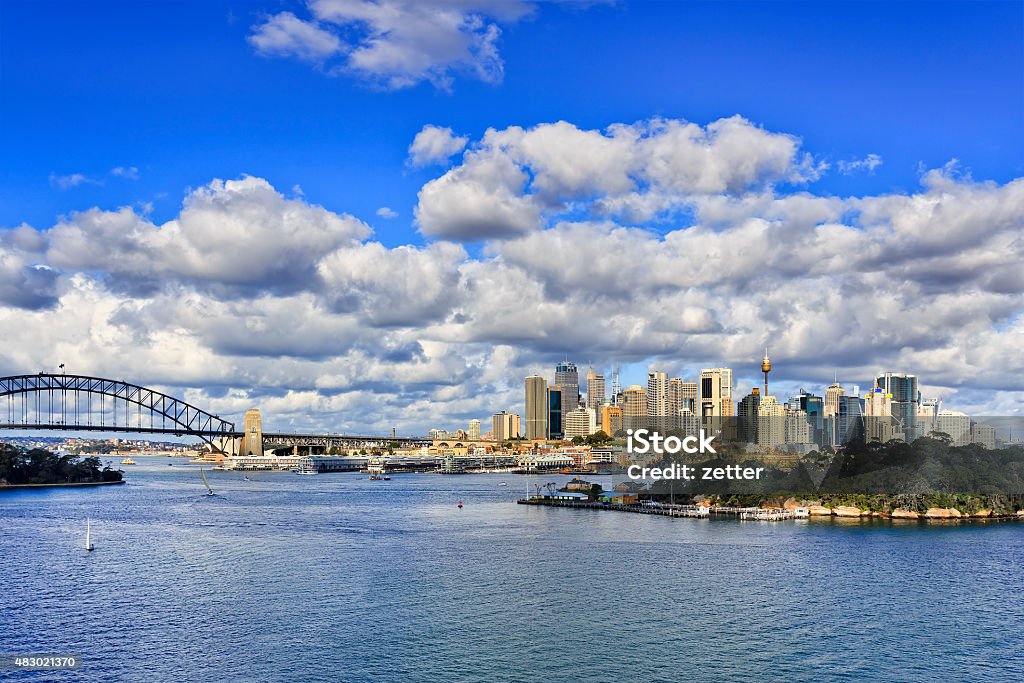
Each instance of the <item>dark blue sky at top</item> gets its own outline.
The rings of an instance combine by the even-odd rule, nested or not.
[[[767,129],[801,136],[806,151],[831,162],[877,153],[885,162],[875,173],[844,176],[834,170],[808,188],[815,192],[857,195],[916,190],[921,167],[936,168],[955,158],[977,178],[1003,182],[1024,174],[1024,4],[1017,2],[864,2],[852,3],[626,2],[608,6],[542,4],[532,18],[504,28],[499,47],[505,63],[505,80],[495,86],[457,75],[451,94],[425,84],[395,92],[382,92],[350,78],[325,76],[302,62],[256,56],[245,37],[264,14],[290,7],[282,2],[0,2],[0,226],[49,226],[64,212],[152,201],[157,222],[175,216],[186,188],[245,174],[263,176],[285,193],[298,183],[309,201],[368,220],[386,245],[421,241],[411,221],[418,188],[441,169],[408,169],[405,150],[424,123],[448,126],[475,139],[487,128],[565,120],[588,129],[660,116],[701,123],[739,113]],[[50,174],[98,177],[103,182],[61,191],[50,184]],[[115,166],[138,167],[138,181],[109,176]],[[399,218],[386,222],[373,214],[382,205],[398,210]]]

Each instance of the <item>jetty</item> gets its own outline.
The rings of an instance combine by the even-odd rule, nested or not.
[[[558,499],[547,497],[533,497],[525,499],[518,499],[517,504],[595,510],[602,510],[664,516],[672,518],[709,518],[713,516],[729,516],[738,518],[743,521],[782,521],[809,517],[806,508],[787,509],[777,508],[711,506],[664,504],[646,500],[636,504],[617,504],[602,502]]]

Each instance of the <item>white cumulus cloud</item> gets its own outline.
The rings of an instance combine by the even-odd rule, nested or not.
[[[253,27],[253,31],[248,37],[249,42],[260,53],[267,56],[276,56],[293,57],[305,61],[319,63],[342,52],[342,42],[337,36],[321,27],[314,21],[305,21],[286,11],[269,17],[262,23]]]
[[[414,166],[424,166],[439,163],[445,163],[450,157],[464,149],[468,141],[468,137],[455,135],[451,128],[434,126],[428,124],[418,132],[408,150],[410,164]]]
[[[465,154],[461,163],[422,188],[415,214],[424,235],[469,240],[516,235],[545,227],[546,221],[569,213],[611,216],[641,222],[675,211],[703,196],[733,196],[783,183],[801,183],[818,178],[822,166],[800,150],[800,141],[791,135],[769,132],[736,115],[703,126],[680,120],[653,119],[633,124],[615,124],[602,131],[581,129],[565,121],[524,128],[516,126],[501,130],[490,129]]]
[[[326,72],[334,74],[349,74],[389,89],[399,89],[427,81],[440,89],[450,89],[455,74],[462,73],[486,82],[502,81],[504,66],[497,47],[501,32],[499,24],[511,24],[530,14],[535,6],[526,0],[307,0],[308,19],[286,11],[269,17],[254,27],[248,39],[258,52],[267,55],[292,57],[322,65],[330,65]]]

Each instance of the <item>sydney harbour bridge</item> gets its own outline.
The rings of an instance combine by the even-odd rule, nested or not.
[[[234,423],[181,399],[156,390],[123,381],[82,375],[40,373],[0,377],[0,430],[126,433],[198,437],[214,451],[234,455],[239,445],[260,453],[266,448],[306,448],[323,452],[331,448],[366,448],[383,447],[388,444],[415,445],[430,443],[428,439],[413,437],[285,433],[263,432],[257,411],[248,411],[246,423],[247,431],[237,429]]]

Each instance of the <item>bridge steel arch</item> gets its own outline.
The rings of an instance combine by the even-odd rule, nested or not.
[[[238,436],[234,424],[175,397],[142,386],[121,381],[82,375],[38,373],[34,375],[20,375],[0,377],[0,421],[0,429],[46,429],[70,431],[98,431],[154,433],[197,436],[217,450],[214,439]],[[117,411],[118,401],[125,406],[122,415],[123,421],[119,423]],[[143,426],[143,411],[149,414],[149,427]],[[133,425],[128,408],[134,406],[136,421]],[[107,397],[112,399],[109,420],[106,409]]]

